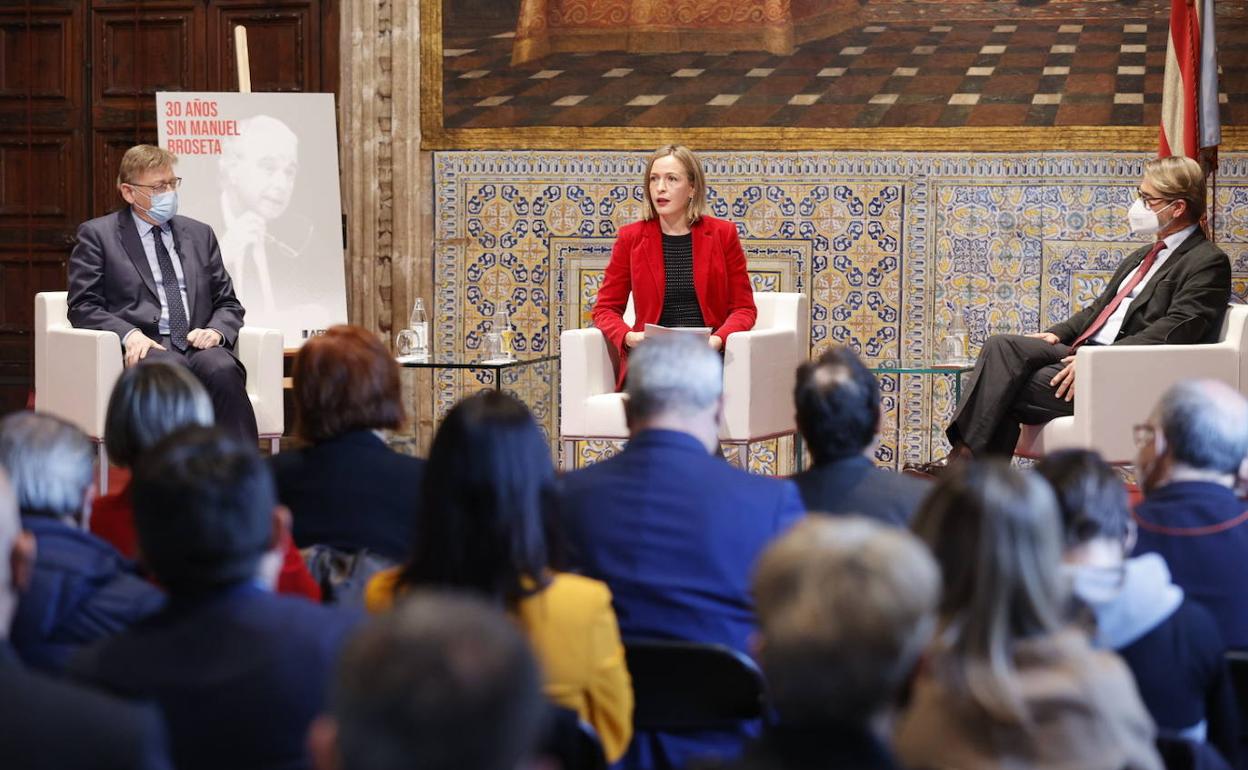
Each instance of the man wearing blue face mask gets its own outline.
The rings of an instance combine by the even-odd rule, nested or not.
[[[233,350],[244,314],[222,260],[216,237],[209,225],[176,214],[180,179],[174,174],[175,155],[152,145],[130,147],[122,159],[116,185],[127,207],[81,224],[69,263],[68,317],[74,327],[111,331],[118,335],[127,367],[157,359],[186,365],[203,382],[211,396],[217,423],[243,441],[257,442],[257,424],[245,386],[246,373]]]
[[[1231,266],[1225,253],[1207,239],[1198,224],[1205,210],[1205,179],[1197,162],[1182,156],[1149,160],[1136,199],[1125,214],[1132,235],[1153,241],[1128,255],[1093,303],[1045,331],[1026,335],[1004,334],[987,338],[946,433],[952,448],[949,457],[908,469],[937,475],[949,462],[987,455],[1011,456],[1020,432],[1019,424],[1039,424],[1072,413],[1075,394],[1075,352],[1082,345],[1190,344],[1215,341],[1230,295]]]

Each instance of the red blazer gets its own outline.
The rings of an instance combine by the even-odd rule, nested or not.
[[[665,278],[660,224],[657,219],[635,222],[619,232],[592,314],[594,326],[602,331],[611,349],[618,354],[617,388],[622,387],[627,368],[627,352],[624,346],[625,335],[630,331],[643,331],[646,323],[657,324],[662,314],[665,291]],[[714,334],[726,340],[731,333],[752,329],[757,315],[744,255],[734,224],[704,215],[692,227],[694,286],[703,318]],[[634,301],[635,322],[631,328],[622,319],[631,292]]]
[[[96,497],[93,502],[89,527],[92,534],[110,543],[126,558],[135,560],[138,556],[138,541],[133,519],[133,500],[131,487],[128,480],[124,487],[114,494]],[[315,602],[320,602],[322,598],[320,587],[312,577],[293,540],[287,535],[284,550],[284,559],[275,589],[277,593],[303,596]]]

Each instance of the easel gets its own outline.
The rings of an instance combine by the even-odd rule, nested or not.
[[[239,25],[234,27],[234,34],[236,61],[236,67],[238,75],[238,93],[252,93],[249,60],[248,44],[246,27]]]

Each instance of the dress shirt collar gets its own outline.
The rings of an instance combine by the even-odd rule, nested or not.
[[[1186,241],[1188,237],[1194,233],[1198,225],[1193,224],[1181,230],[1171,234],[1162,239],[1165,242],[1164,251],[1168,253],[1173,250]]]
[[[162,232],[167,232],[168,223],[163,226],[154,225],[141,218],[131,206],[129,214],[133,217],[140,239],[146,236],[151,230],[159,228]]]

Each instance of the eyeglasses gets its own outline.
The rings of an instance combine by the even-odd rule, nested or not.
[[[1155,427],[1146,423],[1134,425],[1132,429],[1133,442],[1137,448],[1143,448],[1151,444],[1155,441],[1156,431]]]
[[[1141,189],[1137,189],[1138,196],[1146,205],[1150,207],[1159,203],[1174,200],[1159,196],[1153,196],[1146,193]]]
[[[125,183],[131,186],[149,189],[156,194],[177,190],[180,186],[183,180],[179,177],[175,177],[174,179],[154,185],[148,185],[130,182]]]

